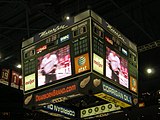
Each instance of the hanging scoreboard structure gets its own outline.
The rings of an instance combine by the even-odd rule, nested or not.
[[[52,26],[40,33],[27,40],[22,43],[22,48],[21,52],[22,58],[22,68],[23,73],[25,102],[25,107],[32,106],[38,106],[50,104],[53,104],[53,100],[58,99],[61,101],[68,100],[68,98],[72,98],[82,96],[89,93],[87,91],[92,91],[92,95],[103,100],[110,102],[125,108],[128,107],[133,106],[138,103],[133,102],[138,98],[138,60],[137,49],[136,45],[129,40],[116,29],[92,11],[88,10],[73,17],[69,20],[59,24]],[[89,86],[86,88],[87,84]],[[66,97],[71,96],[73,97]]]

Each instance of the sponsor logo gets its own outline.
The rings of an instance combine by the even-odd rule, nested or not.
[[[39,53],[47,49],[47,45],[45,45],[41,47],[36,50],[37,53]]]
[[[59,25],[54,28],[48,30],[42,31],[44,32],[39,33],[39,35],[41,38],[49,35],[54,33],[67,27],[69,26],[67,25]]]
[[[31,80],[30,80],[26,82],[25,81],[25,85],[31,84],[34,83],[35,80],[33,79]]]
[[[28,96],[25,98],[24,104],[27,105],[32,99],[33,95],[32,94]]]
[[[58,103],[69,99],[66,97],[60,97],[58,98],[52,99],[52,101],[50,102],[54,103]]]
[[[78,64],[79,66],[83,66],[85,64],[86,60],[87,59],[83,56],[81,56],[78,60]]]
[[[144,102],[142,102],[140,103],[139,104],[140,109],[141,107],[145,107],[145,103]]]
[[[68,86],[63,88],[57,89],[51,91],[40,95],[36,95],[35,98],[36,102],[42,101],[53,97],[58,97],[56,96],[62,95],[66,93],[69,93],[73,91],[77,90],[77,88],[75,84]]]
[[[29,90],[34,89],[36,85],[35,84],[35,73],[32,74],[25,77],[25,91]]]
[[[132,99],[130,95],[112,86],[108,84],[103,82],[103,91],[108,94],[121,100],[130,104],[132,104]]]
[[[120,106],[116,105],[112,103],[108,103],[110,104],[105,104],[97,106],[91,107],[92,108],[82,109],[80,112],[81,119],[82,118],[92,116],[94,116],[100,114],[111,112],[116,111],[121,109]]]
[[[104,93],[98,93],[93,96],[95,96],[102,99],[115,104],[116,105],[123,107],[124,108],[132,106],[131,105],[124,102],[116,98]],[[105,107],[102,108],[105,109]]]
[[[59,105],[50,104],[45,106],[44,105],[44,109],[52,111],[65,115],[73,117],[75,117],[75,111],[72,110],[61,106]]]
[[[137,81],[134,77],[130,76],[130,90],[136,93],[137,93],[138,90],[137,85]]]
[[[89,57],[88,53],[85,54],[74,58],[75,64],[75,70],[76,74],[86,71],[90,69],[89,62]]]
[[[120,33],[116,30],[109,24],[107,22],[107,28],[120,39],[124,42],[123,43],[127,44],[124,37],[120,34],[122,33]]]
[[[69,40],[70,36],[69,38],[69,34],[66,35],[60,38],[60,43],[64,42],[68,40]]]
[[[94,70],[102,74],[103,74],[103,65],[104,63],[103,58],[100,57],[94,53],[93,56],[93,70]]]
[[[128,54],[128,53],[123,47],[122,49],[122,53],[127,56]]]
[[[105,40],[112,45],[113,45],[113,42],[109,37],[105,36]]]

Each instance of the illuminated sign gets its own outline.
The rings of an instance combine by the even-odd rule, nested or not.
[[[128,54],[127,49],[126,51],[123,47],[122,49],[122,53],[127,56]]]
[[[144,102],[142,102],[140,103],[139,104],[140,109],[141,107],[145,107],[145,103]]]
[[[86,54],[79,56],[75,58],[74,57],[75,65],[75,72],[76,74],[86,71],[90,69],[89,62],[89,56],[87,52]]]
[[[45,46],[42,46],[35,51],[38,53],[39,53],[47,49],[47,45],[43,45]]]
[[[32,74],[27,76],[25,76],[25,91],[29,90],[34,89],[36,85],[35,82],[35,73]]]
[[[112,45],[113,45],[113,42],[109,37],[105,36],[105,40]]]
[[[112,27],[111,25],[106,22],[107,26],[108,29],[120,39],[124,42],[123,43],[127,44],[126,39],[127,38],[124,38],[122,34],[117,30]]]
[[[120,106],[118,106],[112,103],[108,103],[110,104],[105,104],[93,107],[85,109],[82,109],[80,112],[80,117],[82,118],[96,115],[110,112],[120,110],[121,109]]]
[[[136,93],[137,93],[138,90],[137,85],[137,81],[134,77],[130,76],[130,90]]]
[[[50,104],[42,107],[46,110],[47,110],[58,113],[72,117],[75,117],[75,111],[69,108],[64,107],[60,105]]]
[[[65,28],[69,26],[67,25],[59,25],[54,28],[47,30],[44,31],[40,33],[39,34],[40,37],[44,37],[56,32]]]
[[[103,82],[103,89],[104,93],[105,93],[114,97],[127,103],[132,104],[132,100],[131,95],[128,94],[122,91],[115,87],[110,85],[107,83]]]
[[[102,99],[115,104],[120,106],[124,108],[128,107],[132,106],[131,105],[124,102],[111,96],[104,93],[98,93],[93,95],[95,96]]]
[[[35,96],[35,101],[37,102],[49,99],[55,97],[59,97],[57,96],[63,95],[67,93],[73,92],[73,91],[77,90],[77,86],[74,84],[64,87],[55,89],[48,91],[44,92],[46,93],[42,93],[40,94]]]
[[[60,38],[60,43],[64,42],[68,40],[69,40],[70,37],[69,34],[66,35]]]
[[[103,68],[104,64],[103,58],[100,57],[94,53],[93,56],[93,70],[97,71],[98,72],[103,75],[103,73],[104,69],[103,71],[104,67]]]

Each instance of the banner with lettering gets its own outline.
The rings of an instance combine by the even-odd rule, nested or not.
[[[10,80],[10,76],[11,72],[10,74],[11,70],[9,69],[7,69],[3,68],[1,72],[0,83],[7,85],[9,85]]]
[[[20,83],[19,74],[18,73],[12,70],[11,84],[11,87],[18,89],[19,89],[19,81]]]

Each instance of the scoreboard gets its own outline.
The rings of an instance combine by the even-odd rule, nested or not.
[[[72,20],[68,22],[70,23],[65,23],[56,27],[54,26],[36,35],[28,40],[33,42],[28,45],[24,45],[28,43],[27,41],[23,42],[24,46],[22,49],[23,71],[24,83],[25,81],[24,86],[25,93],[29,92],[30,91],[39,90],[37,89],[42,88],[47,85],[55,84],[70,80],[72,80],[70,78],[82,73],[90,70],[90,60],[89,56],[90,56],[89,48],[90,44],[89,37],[89,20],[87,20],[83,21],[78,24],[74,24],[72,27],[68,24],[72,24]]]
[[[96,89],[92,90],[96,97],[105,99],[106,94],[108,98],[110,98],[109,102],[113,102],[113,98],[123,107],[127,107],[133,104],[133,99],[138,97],[138,60],[137,49],[136,45],[129,40],[115,28],[108,23],[92,11],[88,10],[73,17],[69,20],[56,25],[52,26],[48,28],[42,32],[37,34],[31,38],[27,40],[22,43],[22,48],[21,52],[22,58],[22,67],[24,84],[24,93],[25,95],[37,93],[40,91],[46,91],[51,88],[62,86],[70,83],[76,81],[75,79],[79,79],[87,74],[90,74],[89,79],[94,79],[94,83],[96,87],[101,84],[101,92],[96,91]]]

